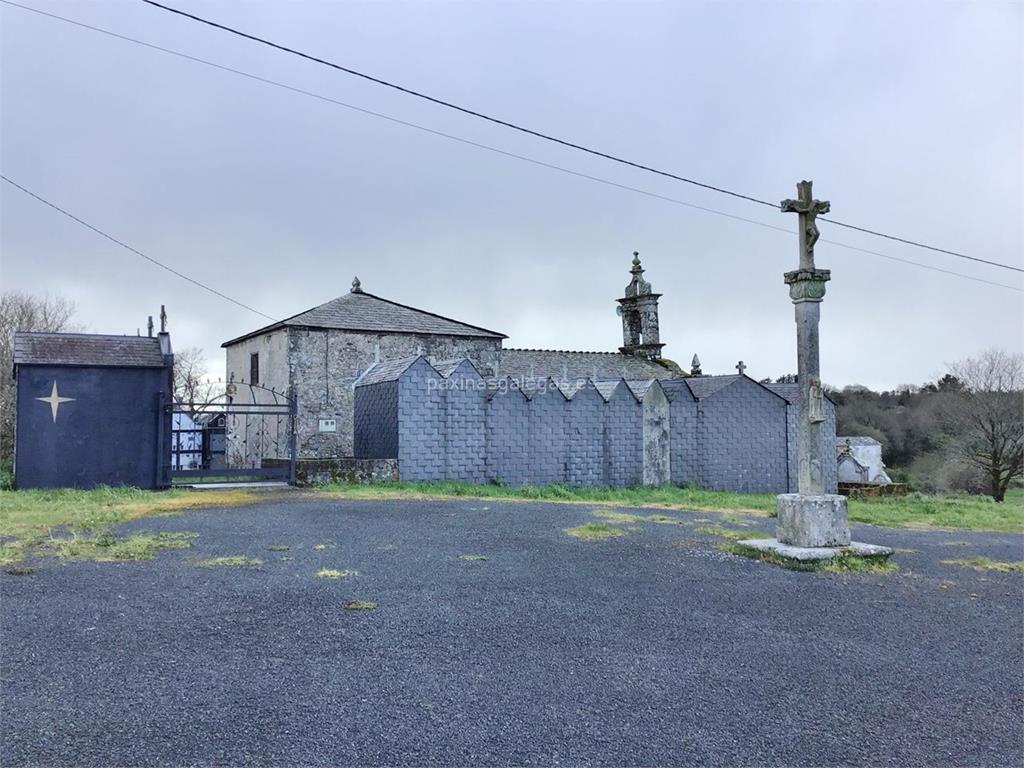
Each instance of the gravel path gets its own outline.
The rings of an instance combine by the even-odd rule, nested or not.
[[[999,560],[1024,560],[1024,538],[1015,534],[922,532],[855,526],[855,539],[899,547],[897,574],[801,574],[722,553],[699,527],[721,525],[771,531],[771,521],[705,513],[671,513],[679,524],[637,523],[622,537],[593,543],[568,537],[562,529],[592,520],[593,506],[491,501],[334,501],[294,495],[243,508],[204,510],[132,523],[121,529],[198,532],[193,549],[164,551],[153,561],[126,563],[40,561],[31,576],[0,575],[1,765],[628,765],[1020,765],[1024,760],[1023,575],[979,572],[939,561],[983,554]],[[237,555],[263,559],[258,567],[197,568],[204,558]],[[358,575],[332,580],[314,576],[319,568],[357,570]],[[344,610],[352,599],[375,601],[376,610]]]

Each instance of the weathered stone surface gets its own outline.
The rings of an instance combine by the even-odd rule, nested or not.
[[[816,495],[794,494],[782,494],[777,497],[777,516],[776,531],[777,537],[782,543],[798,547],[832,547],[849,545],[850,539],[846,497],[829,494]]]
[[[770,539],[746,540],[738,543],[763,552],[769,552],[787,558],[804,562],[822,561],[831,559],[841,554],[851,554],[864,557],[888,558],[895,550],[883,546],[851,541],[848,546],[840,547],[801,547],[784,544],[776,538]]]
[[[397,480],[399,476],[397,459],[369,459],[337,458],[335,459],[299,459],[296,464],[296,483],[300,486],[311,486],[332,482],[355,483],[371,483]],[[287,461],[282,459],[265,459],[264,466],[279,466]]]

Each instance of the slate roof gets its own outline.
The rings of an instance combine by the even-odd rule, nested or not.
[[[735,374],[733,375],[707,376],[691,377],[684,379],[688,387],[695,398],[699,400],[709,397],[724,388],[738,381],[742,376]]]
[[[70,333],[41,333],[17,332],[14,341],[14,365],[40,365],[112,367],[161,368],[165,365],[159,337],[150,337]]]
[[[387,333],[404,333],[499,339],[508,338],[504,334],[464,323],[436,314],[404,305],[364,292],[351,292],[311,309],[226,342],[221,347],[226,347],[255,336],[285,327],[301,327]]]
[[[419,355],[395,360],[384,361],[376,363],[368,369],[354,382],[354,386],[362,386],[396,380],[414,363],[422,357]]]
[[[509,348],[498,351],[498,376],[508,375],[517,378],[547,378],[564,379],[588,378],[597,380],[617,378],[634,379],[660,379],[672,377],[672,373],[660,364],[640,357],[614,352],[565,351]]]

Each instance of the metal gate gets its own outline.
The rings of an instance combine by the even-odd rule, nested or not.
[[[171,407],[171,442],[169,474],[172,485],[189,485],[218,482],[222,483],[272,481],[295,483],[296,451],[296,405],[294,397],[257,385],[230,383],[225,394],[205,403],[175,402]]]

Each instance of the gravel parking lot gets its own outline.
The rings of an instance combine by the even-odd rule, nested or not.
[[[855,539],[897,547],[898,572],[877,574],[799,573],[718,551],[713,527],[771,531],[771,520],[672,511],[677,523],[626,522],[624,535],[600,541],[573,539],[563,529],[593,520],[595,506],[493,501],[342,501],[292,494],[243,508],[200,510],[130,523],[119,530],[195,531],[192,548],[164,551],[153,561],[114,563],[39,561],[30,575],[0,574],[3,685],[0,763],[5,766],[218,765],[1020,765],[1024,759],[1023,574],[980,571],[940,561],[982,555],[1006,562],[1024,559],[1024,537],[1017,534],[913,531],[854,526]],[[262,560],[260,565],[199,566],[210,558],[239,556]],[[352,599],[376,603],[373,610],[345,610]],[[357,572],[336,578],[317,577],[320,569]]]

